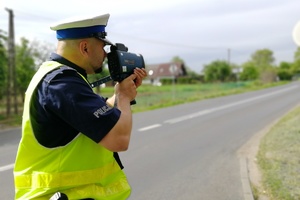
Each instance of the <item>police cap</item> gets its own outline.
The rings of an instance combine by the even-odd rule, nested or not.
[[[108,40],[106,38],[107,33],[105,32],[105,28],[107,24],[110,15],[109,14],[105,14],[99,16],[87,18],[75,19],[69,19],[61,21],[54,25],[50,26],[50,29],[56,31],[56,36],[58,40],[71,39],[77,39],[94,37],[99,39],[103,41],[107,44],[111,45],[112,43]]]

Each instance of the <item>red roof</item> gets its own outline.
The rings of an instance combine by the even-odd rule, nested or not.
[[[183,63],[179,62],[169,62],[171,63],[167,63],[152,65],[147,65],[146,68],[148,75],[149,78],[166,77],[178,77],[187,75],[185,67]]]

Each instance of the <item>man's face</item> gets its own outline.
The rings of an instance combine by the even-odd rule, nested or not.
[[[86,72],[90,74],[95,73],[100,73],[102,70],[102,66],[103,62],[106,57],[106,53],[104,49],[105,45],[105,43],[104,42],[100,40],[95,38],[91,38],[89,41],[89,69],[91,69]]]

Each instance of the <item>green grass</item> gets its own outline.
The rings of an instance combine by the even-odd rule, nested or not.
[[[9,118],[4,115],[5,114],[0,114],[0,129],[7,128],[17,127],[21,126],[22,120],[22,115],[21,113],[17,115],[13,114],[9,117]]]
[[[136,100],[137,104],[132,107],[133,112],[140,112],[172,106],[185,103],[223,96],[251,91],[282,84],[286,82],[279,82],[271,84],[261,84],[258,82],[241,82],[237,83],[235,82],[233,83],[225,83],[205,84],[183,85],[168,85],[160,86],[143,85],[138,88],[138,94]],[[101,95],[106,97],[110,96],[113,92],[113,88],[102,88],[101,91]]]
[[[280,120],[261,141],[260,148],[257,156],[259,165],[262,171],[263,177],[263,184],[264,188],[272,199],[285,200],[300,200],[300,106]]]
[[[287,82],[278,82],[270,84],[262,84],[259,82],[233,82],[231,83],[197,84],[181,85],[165,85],[161,86],[143,85],[138,88],[138,94],[136,99],[137,103],[136,105],[132,106],[132,111],[135,113],[140,112],[172,106],[185,103],[223,96],[251,91],[261,89],[278,85],[284,84]],[[5,111],[4,98],[1,103],[0,110],[0,125],[13,126],[21,125],[22,103],[19,107],[19,115],[13,115],[9,118],[6,118]],[[100,95],[107,97],[112,96],[114,88],[112,87],[108,87],[106,88],[101,88]]]

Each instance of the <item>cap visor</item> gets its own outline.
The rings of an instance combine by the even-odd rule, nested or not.
[[[101,38],[97,38],[103,41],[106,45],[114,45],[112,42],[105,38],[106,39]]]

